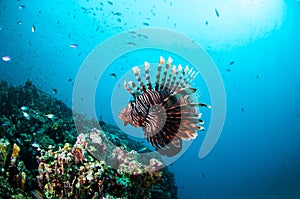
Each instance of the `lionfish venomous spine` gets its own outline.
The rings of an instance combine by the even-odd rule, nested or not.
[[[201,113],[195,108],[201,106],[211,108],[208,105],[196,102],[192,95],[195,93],[196,89],[191,87],[191,83],[198,73],[187,66],[183,69],[181,65],[171,67],[172,59],[169,57],[166,63],[163,57],[160,58],[156,73],[155,84],[152,83],[150,77],[150,64],[147,62],[144,63],[145,75],[146,82],[143,82],[141,76],[140,68],[136,66],[132,68],[139,86],[137,86],[133,81],[124,82],[124,87],[133,97],[135,99],[129,102],[127,107],[122,109],[119,118],[123,120],[125,125],[130,124],[135,127],[142,127],[146,138],[161,154],[168,156],[173,156],[179,153],[182,148],[182,139],[188,140],[196,138],[197,134],[197,130],[203,131],[205,129],[200,125],[204,123],[201,117]]]

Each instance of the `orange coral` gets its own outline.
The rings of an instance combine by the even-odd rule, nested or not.
[[[12,157],[17,157],[18,156],[20,151],[20,147],[15,143],[14,142],[13,149]]]

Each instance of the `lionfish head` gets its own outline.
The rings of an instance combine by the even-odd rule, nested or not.
[[[124,121],[124,126],[126,126],[128,124],[132,124],[132,119],[131,114],[132,108],[129,102],[128,105],[128,106],[122,109],[119,115],[119,118]]]

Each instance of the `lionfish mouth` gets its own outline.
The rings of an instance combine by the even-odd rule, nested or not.
[[[160,153],[167,156],[173,156],[179,153],[182,148],[182,140],[188,140],[196,138],[198,130],[203,131],[205,128],[200,125],[204,123],[201,119],[201,115],[197,107],[203,106],[209,108],[211,107],[205,104],[197,102],[193,96],[197,89],[191,87],[191,83],[197,75],[197,72],[187,66],[183,69],[181,65],[171,67],[172,59],[169,57],[166,64],[164,58],[160,57],[159,63],[156,72],[155,82],[152,84],[150,77],[150,64],[146,61],[144,65],[146,82],[143,82],[140,75],[140,69],[136,66],[132,68],[139,86],[131,81],[128,82],[124,81],[124,88],[135,98],[127,104],[129,105],[121,111],[119,118],[124,121],[124,125],[130,124],[136,127],[142,127],[145,137],[152,146]]]

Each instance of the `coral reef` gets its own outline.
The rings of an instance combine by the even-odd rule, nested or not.
[[[20,148],[15,142],[12,147],[8,140],[4,138],[0,138],[0,185],[1,183],[0,190],[0,198],[26,198],[26,192],[25,192],[28,188],[29,183],[26,183],[27,177],[29,173],[24,164],[24,162],[19,160]]]
[[[89,134],[80,134],[75,145],[71,148],[70,144],[66,143],[64,147],[60,147],[56,152],[51,147],[47,150],[41,150],[42,155],[39,159],[40,163],[38,169],[39,173],[38,180],[41,189],[45,191],[46,198],[75,198],[73,197],[83,198],[87,197],[92,198],[112,197],[123,198],[149,198],[150,194],[150,187],[162,178],[162,172],[158,169],[162,167],[162,163],[155,159],[151,159],[148,166],[140,163],[134,157],[138,156],[135,151],[127,152],[118,147],[110,157],[111,161],[118,165],[117,169],[106,164],[106,161],[100,161],[91,156],[88,151],[98,149],[97,152],[105,152],[105,141],[100,137],[104,137],[103,132],[93,129]],[[88,144],[87,138],[91,139],[93,146]],[[99,145],[98,147],[93,147]]]
[[[129,139],[127,135],[115,126],[107,124],[103,121],[93,121],[85,119],[83,115],[75,114],[76,119],[80,121],[80,126],[75,127],[71,110],[63,103],[37,88],[28,80],[24,86],[15,87],[2,80],[0,86],[0,198],[131,198],[178,198],[173,175],[165,168],[157,170],[163,166],[159,157],[140,157],[138,152],[148,152],[152,151],[140,143]],[[99,122],[102,130],[93,129]]]

